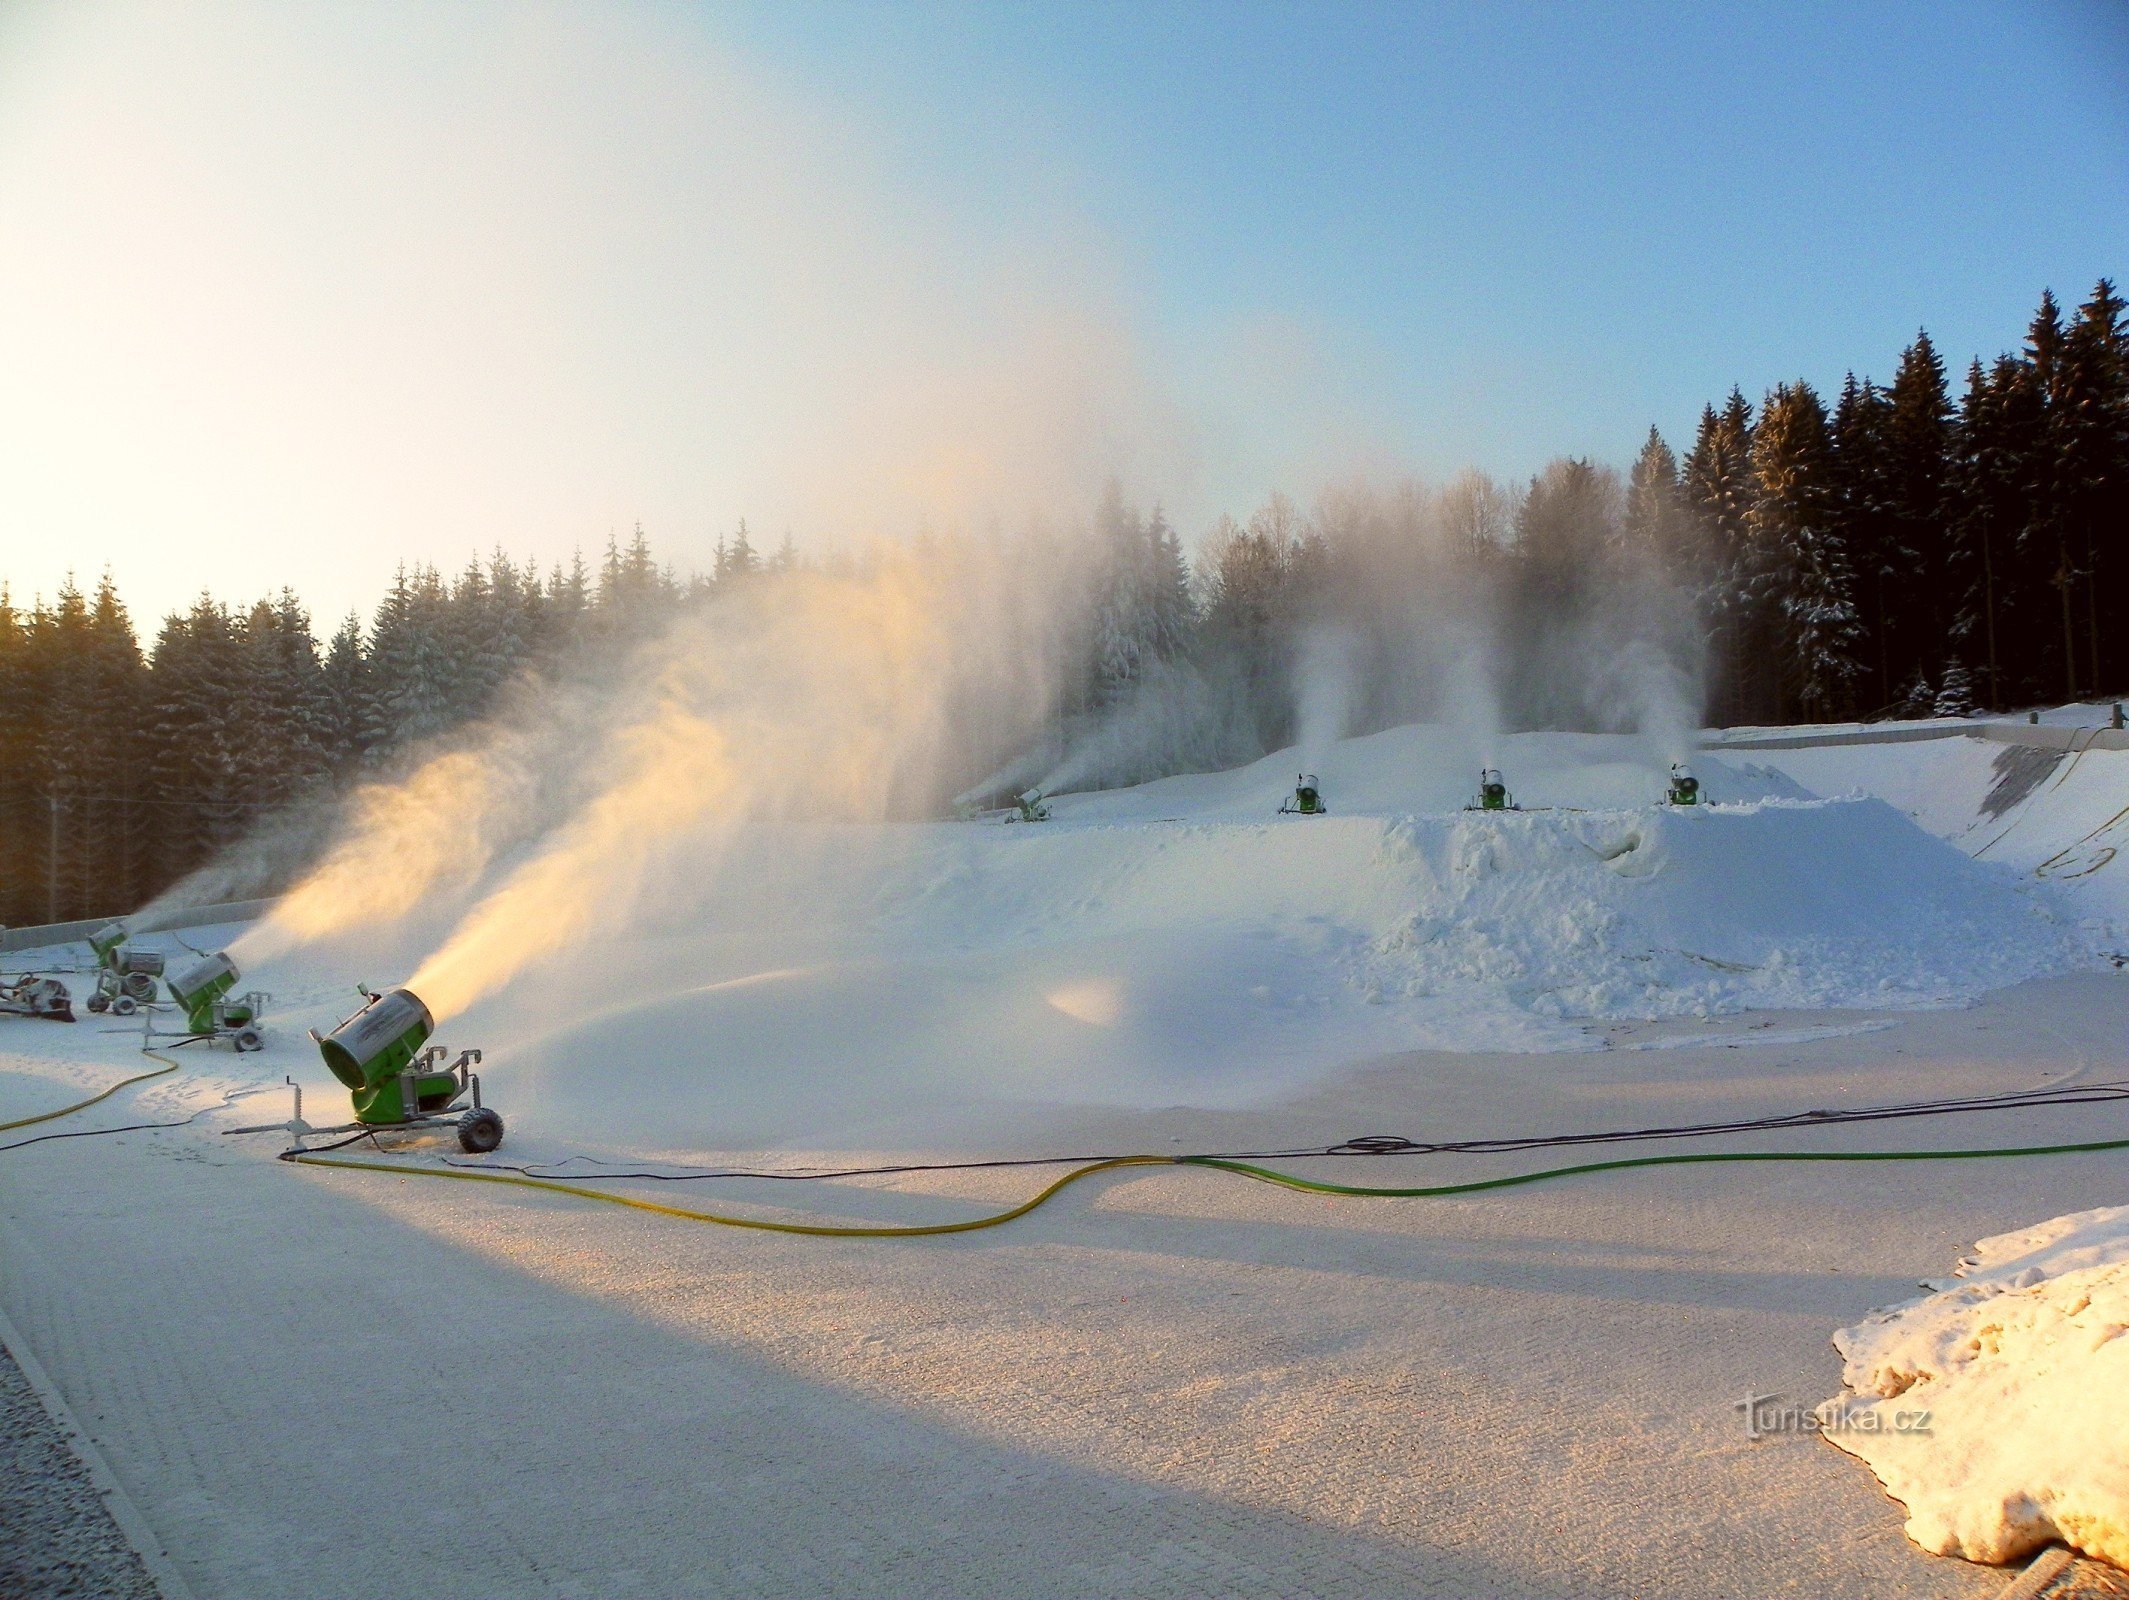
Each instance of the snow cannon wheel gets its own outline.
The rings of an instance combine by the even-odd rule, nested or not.
[[[233,1037],[234,1048],[240,1053],[263,1050],[264,1045],[263,1036],[257,1028],[245,1027],[238,1030]]]
[[[89,997],[85,1002],[88,1009],[93,1013],[101,1014],[107,1010],[110,1004],[109,998],[100,992]]]
[[[138,1003],[152,998],[155,988],[155,980],[150,974],[143,972],[132,972],[125,975],[122,981],[125,995]]]
[[[500,1115],[491,1108],[480,1107],[468,1112],[459,1121],[457,1132],[462,1149],[469,1154],[482,1154],[491,1152],[499,1147],[503,1139],[504,1123]]]
[[[133,1016],[139,1009],[136,1000],[131,995],[122,993],[109,1002],[109,1008],[114,1015],[123,1016]]]

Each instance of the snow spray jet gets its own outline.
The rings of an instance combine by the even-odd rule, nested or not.
[[[1154,660],[1144,668],[1138,682],[1098,721],[1083,728],[1036,786],[1045,796],[1087,787],[1114,787],[1148,781],[1180,772],[1217,770],[1246,762],[1260,755],[1245,687],[1232,676],[1188,660]]]
[[[562,748],[581,717],[565,714],[560,697],[538,733],[510,722],[483,725],[471,746],[433,755],[401,781],[367,783],[350,798],[337,838],[317,865],[234,943],[230,954],[247,967],[349,930],[399,921],[410,906],[446,904],[471,892],[499,853],[526,834],[541,809],[541,758]]]
[[[753,593],[680,621],[607,708],[612,725],[594,760],[607,779],[571,817],[546,835],[468,914],[408,982],[440,1018],[456,1014],[564,950],[630,925],[653,888],[671,893],[657,869],[686,855],[694,894],[706,905],[747,830],[758,824],[881,821],[933,812],[951,790],[953,759],[997,759],[997,751],[958,751],[971,698],[990,697],[987,724],[1025,740],[1036,727],[1034,716],[1007,717],[999,705],[1041,709],[1031,687],[1024,640],[1003,641],[980,621],[997,578],[978,563],[891,550],[875,554],[870,571],[855,578],[800,572],[758,582]]]
[[[1631,721],[1632,729],[1652,746],[1657,759],[1666,768],[1693,760],[1700,717],[1700,701],[1696,678],[1675,657],[1646,638],[1634,638],[1621,647],[1611,659],[1608,676]]]
[[[1475,630],[1460,630],[1451,638],[1442,676],[1441,700],[1443,720],[1462,735],[1478,767],[1497,767],[1504,722],[1490,636]]]
[[[1349,628],[1320,622],[1303,630],[1293,672],[1298,753],[1303,770],[1317,772],[1330,748],[1350,732],[1358,690],[1360,640]]]

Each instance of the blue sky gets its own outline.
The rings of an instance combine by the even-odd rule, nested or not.
[[[880,106],[918,164],[994,194],[1011,192],[1023,167],[1056,164],[1143,269],[1144,312],[1167,340],[1185,344],[1236,315],[1289,314],[1319,322],[1377,382],[1422,455],[1522,471],[1561,449],[1620,454],[1650,420],[1682,432],[1704,398],[1741,382],[1750,394],[1798,374],[1833,384],[1851,363],[1885,374],[1918,325],[1958,361],[2014,342],[2043,283],[2074,294],[2129,264],[2129,7],[2031,1],[1996,5],[1070,5],[851,9],[784,5],[736,12],[743,38],[786,71]]]
[[[1881,7],[1153,5],[288,6],[208,0],[191,5],[17,4],[0,25],[0,572],[21,596],[109,566],[149,619],[207,584],[234,600],[288,582],[328,615],[372,600],[402,558],[456,565],[495,544],[549,562],[642,524],[677,565],[695,566],[737,521],[808,545],[1074,505],[1109,471],[1194,531],[1282,486],[1301,497],[1351,472],[1525,475],[1563,452],[1625,462],[1652,421],[1682,445],[1704,401],[1802,376],[1831,389],[1849,366],[1883,377],[1921,324],[1955,367],[2015,343],[2043,284],[2071,300],[2129,267],[2129,8],[2054,1]]]

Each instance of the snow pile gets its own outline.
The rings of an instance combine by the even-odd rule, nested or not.
[[[2129,1567],[2129,1205],[2080,1212],[1988,1239],[1928,1298],[1880,1313],[1835,1335],[1850,1395],[1827,1404],[1841,1419],[1824,1437],[1865,1461],[1909,1512],[1909,1537],[1933,1552],[1987,1562],[2009,1562],[2055,1539]],[[1912,1425],[1917,1411],[1927,1411],[1927,1432]]]
[[[1504,763],[1523,800],[1557,808],[1474,814],[1459,807],[1475,769],[1441,758],[1439,730],[1405,729],[1336,745],[1322,763],[1329,817],[1277,817],[1292,761],[1059,800],[1048,824],[760,829],[744,883],[727,874],[706,905],[698,888],[717,868],[680,861],[625,935],[579,947],[565,970],[536,974],[470,1011],[459,1031],[491,1041],[537,1109],[581,1130],[711,1147],[838,1129],[884,1137],[895,1118],[923,1125],[982,1104],[1249,1106],[1294,1093],[1355,1062],[1414,1049],[1507,1050],[1594,1047],[1585,1019],[1703,1016],[1751,1008],[1935,1006],[2094,959],[2047,899],[1929,836],[1880,801],[1780,799],[1713,761],[1701,773],[1722,805],[1659,807],[1665,769],[1632,739],[1529,735],[1502,740]]]

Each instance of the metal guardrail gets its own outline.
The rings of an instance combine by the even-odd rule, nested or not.
[[[149,917],[130,919],[124,916],[109,916],[59,923],[0,928],[0,954],[80,941],[114,921],[126,921],[130,932],[136,935],[224,923],[256,920],[275,902],[270,898],[179,908]]]
[[[1747,734],[1733,739],[1717,731],[1702,735],[1700,748],[1711,751],[1785,750],[1913,742],[1963,737],[2005,744],[2065,751],[2091,749],[2129,749],[2129,729],[1992,721],[1934,724],[1919,727],[1842,729],[1819,734],[1786,734],[1763,737]]]

